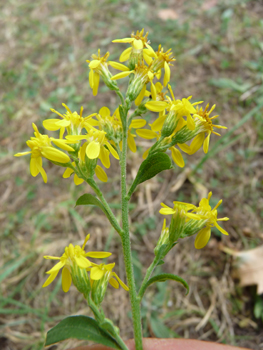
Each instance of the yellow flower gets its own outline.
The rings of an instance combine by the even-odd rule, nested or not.
[[[31,175],[35,178],[40,172],[45,183],[47,182],[47,176],[45,171],[42,166],[42,157],[46,158],[52,161],[59,163],[67,163],[71,161],[68,155],[52,146],[52,142],[57,146],[64,150],[74,152],[74,149],[68,145],[67,146],[68,141],[66,140],[57,139],[53,138],[49,138],[47,135],[43,135],[39,133],[37,127],[33,122],[32,126],[35,131],[34,133],[35,137],[32,137],[26,142],[31,151],[27,152],[21,152],[14,155],[17,156],[21,156],[31,154],[30,169]]]
[[[60,138],[62,138],[64,133],[66,127],[68,135],[77,135],[81,134],[82,129],[89,126],[89,124],[93,125],[92,122],[91,118],[97,114],[95,113],[94,113],[86,117],[82,117],[83,109],[83,107],[81,107],[80,112],[80,114],[71,111],[66,104],[62,103],[62,104],[66,109],[66,113],[63,115],[57,111],[53,109],[50,110],[55,113],[61,117],[63,119],[47,119],[43,121],[43,125],[46,130],[53,131],[60,130]]]
[[[89,82],[90,86],[93,90],[93,95],[96,96],[97,94],[99,85],[100,77],[101,76],[105,84],[112,90],[118,90],[117,84],[111,80],[112,75],[108,69],[108,65],[112,66],[113,67],[122,71],[129,71],[129,68],[119,63],[112,61],[107,62],[107,60],[109,56],[109,52],[107,52],[104,56],[100,56],[100,48],[98,51],[98,55],[94,54],[93,53],[92,58],[94,60],[86,60],[89,64],[90,71],[89,76]]]
[[[71,269],[75,263],[80,269],[85,269],[89,268],[92,264],[86,257],[97,258],[104,258],[109,257],[112,253],[104,252],[92,252],[86,253],[84,249],[86,244],[89,239],[90,235],[87,235],[82,247],[78,246],[79,245],[74,246],[71,244],[65,248],[65,252],[61,257],[45,256],[43,257],[46,259],[56,260],[60,260],[52,269],[47,272],[49,276],[45,282],[42,287],[45,287],[52,283],[56,277],[60,269],[62,268],[62,288],[64,292],[68,292],[72,282]]]
[[[183,202],[175,201],[172,203],[174,204],[173,208],[171,208],[163,203],[161,203],[162,209],[160,209],[159,213],[163,215],[171,215],[178,214],[182,217],[184,217],[188,219],[199,219],[199,217],[197,214],[189,213],[188,212],[189,210],[193,210],[197,207],[192,204]]]
[[[119,156],[117,152],[113,147],[108,141],[106,137],[106,132],[98,130],[92,127],[88,130],[88,134],[75,136],[70,135],[65,138],[70,141],[74,141],[86,139],[87,141],[86,154],[89,159],[94,159],[99,158],[104,166],[109,169],[110,165],[110,160],[109,156],[110,152],[116,159],[119,159]]]
[[[131,45],[132,46],[123,51],[119,59],[121,63],[122,62],[127,61],[128,59],[132,59],[134,55],[135,57],[134,62],[135,64],[143,58],[149,65],[152,61],[151,56],[154,55],[155,57],[155,52],[149,44],[149,42],[147,38],[148,36],[148,31],[144,36],[144,29],[140,30],[142,31],[137,31],[136,34],[132,33],[130,38],[118,39],[113,40],[113,42],[122,43],[130,43]]]
[[[136,104],[141,104],[137,102],[143,99],[146,90],[146,86],[148,82],[152,82],[153,79],[155,75],[152,71],[150,67],[147,67],[144,63],[138,62],[135,66],[134,70],[132,70],[128,72],[124,72],[117,74],[110,79],[115,80],[123,78],[127,76],[132,73],[134,74],[134,77],[132,81],[129,85],[126,95],[130,100],[131,101],[133,101],[137,99]]]
[[[146,129],[144,129],[136,130],[136,133],[141,137],[147,139],[152,139],[157,138],[155,139],[159,140],[161,136],[161,132],[159,131],[154,131],[154,126],[156,129],[157,123],[154,122],[154,123],[150,125],[151,129],[152,130]],[[179,150],[174,146],[168,148],[171,152],[173,161],[181,168],[185,166],[184,160]],[[172,138],[177,131],[181,129],[184,125],[184,121],[182,120],[180,121],[179,121],[173,134],[169,137],[164,138],[164,139],[160,145],[161,146],[163,146],[170,143]],[[144,152],[143,156],[144,160],[148,155],[150,149],[149,149]]]
[[[196,214],[201,220],[206,220],[205,225],[206,225],[197,235],[195,241],[195,247],[196,249],[200,249],[204,247],[208,242],[210,238],[211,234],[211,227],[217,227],[218,230],[225,235],[229,235],[228,234],[223,228],[218,225],[217,221],[226,221],[230,219],[226,217],[219,219],[217,217],[217,209],[220,205],[222,202],[222,200],[219,201],[216,206],[212,209],[210,205],[209,206],[209,201],[212,195],[212,191],[208,194],[208,198],[204,198],[200,201],[199,205],[200,206],[193,210]]]
[[[209,116],[216,106],[214,104],[208,112],[209,104],[207,104],[204,111],[201,106],[199,110],[198,106],[196,112],[193,116],[195,119],[196,123],[196,127],[197,127],[199,131],[198,135],[194,138],[190,145],[190,146],[185,147],[185,145],[182,145],[181,149],[185,151],[186,153],[191,154],[195,153],[202,145],[203,143],[203,147],[204,153],[207,153],[209,148],[210,135],[212,133],[216,135],[221,136],[221,135],[213,130],[214,128],[223,129],[227,129],[227,127],[219,125],[213,125],[212,120],[218,117],[218,115],[211,117],[213,118],[209,117]]]
[[[195,130],[195,124],[192,116],[190,115],[196,113],[195,105],[202,103],[202,101],[196,102],[192,104],[188,101],[193,97],[183,98],[182,100],[177,99],[177,101],[169,84],[168,87],[172,97],[172,99],[167,96],[167,101],[152,101],[145,103],[145,107],[151,111],[158,112],[163,112],[167,109],[169,112],[167,116],[170,118],[180,118],[187,117],[187,127],[191,130]],[[166,119],[163,117],[162,123],[164,124]]]
[[[119,283],[127,292],[129,289],[121,280],[114,271],[113,273],[112,271],[113,267],[114,269],[115,263],[107,264],[108,265],[102,264],[98,265],[93,263],[91,263],[92,267],[90,270],[90,277],[91,283],[94,281],[99,281],[97,280],[105,279],[106,284],[108,281],[113,287],[117,289],[119,288]]]
[[[173,65],[169,62],[175,61],[173,54],[170,48],[168,51],[164,52],[164,49],[159,45],[157,53],[156,51],[156,56],[152,63],[151,67],[152,69],[155,73],[160,72],[163,67],[164,71],[164,76],[163,85],[165,86],[169,83],[170,79],[170,66]]]

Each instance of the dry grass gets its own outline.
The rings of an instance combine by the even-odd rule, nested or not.
[[[174,11],[177,20],[165,20],[158,17],[159,11],[164,7],[161,1],[134,2],[115,0],[80,1],[76,4],[70,0],[58,2],[40,0],[34,3],[27,1],[14,0],[0,3],[1,13],[1,103],[0,180],[1,206],[0,212],[1,230],[0,278],[1,284],[0,307],[0,349],[41,349],[46,331],[64,317],[73,314],[90,314],[88,307],[73,287],[66,295],[61,290],[59,281],[46,289],[41,289],[50,263],[42,259],[43,254],[58,255],[69,242],[81,242],[87,233],[91,233],[90,246],[100,250],[106,245],[113,254],[110,260],[117,263],[121,279],[125,279],[120,241],[110,228],[106,219],[98,209],[83,207],[74,209],[74,204],[79,195],[92,191],[84,185],[77,188],[68,180],[60,181],[63,170],[47,163],[48,184],[44,185],[40,177],[31,178],[28,159],[14,159],[13,154],[25,149],[25,142],[32,134],[32,121],[41,127],[42,120],[51,116],[50,107],[60,110],[62,101],[78,111],[82,104],[87,114],[97,111],[103,104],[115,109],[116,101],[114,94],[101,87],[98,99],[94,99],[88,86],[86,59],[100,47],[102,51],[110,51],[115,60],[123,46],[110,43],[112,39],[128,35],[131,31],[145,27],[155,49],[160,41],[167,49],[171,47],[177,58],[173,71],[174,92],[178,99],[192,94],[197,99],[217,104],[220,115],[220,123],[231,129],[251,110],[262,102],[263,1],[166,1],[166,6]],[[143,304],[143,324],[145,335],[166,337],[176,335],[239,345],[253,349],[261,349],[263,345],[262,322],[253,316],[255,297],[253,288],[241,289],[231,275],[232,259],[220,250],[220,243],[238,251],[262,244],[263,238],[261,219],[263,215],[262,187],[263,173],[262,161],[263,141],[261,109],[216,148],[209,159],[203,158],[202,150],[188,159],[185,169],[166,172],[139,188],[132,198],[131,220],[133,249],[139,253],[133,257],[138,282],[153,258],[153,249],[161,228],[161,222],[158,212],[161,200],[169,205],[174,199],[195,203],[211,189],[215,200],[224,199],[220,215],[232,218],[224,227],[229,233],[229,237],[222,237],[215,232],[208,246],[200,252],[194,249],[193,238],[180,242],[167,257],[162,269],[182,276],[190,284],[190,294],[185,298],[183,289],[174,283],[157,285],[147,291]],[[132,337],[131,321],[127,314],[129,303],[127,293],[121,290],[110,290],[104,303],[107,315],[115,321],[126,339]],[[108,173],[110,181],[101,187],[107,197],[115,206],[115,213],[120,214],[119,203],[118,162],[114,162]],[[133,176],[141,161],[140,154],[130,154],[128,162],[129,180]],[[57,346],[58,350],[73,346],[76,341],[69,341]],[[142,152],[149,143],[138,138],[137,142]],[[231,79],[238,86],[223,85],[222,78]],[[195,168],[200,162],[204,163],[202,168]]]

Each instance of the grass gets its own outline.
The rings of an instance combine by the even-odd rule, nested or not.
[[[153,249],[161,228],[158,211],[161,200],[168,204],[175,200],[198,203],[199,198],[212,189],[215,199],[223,199],[221,216],[229,216],[231,220],[224,225],[230,236],[224,237],[214,234],[207,248],[200,251],[194,250],[192,238],[176,246],[159,269],[181,275],[190,284],[190,294],[185,298],[183,288],[174,284],[161,283],[147,291],[143,304],[143,327],[145,336],[200,338],[257,349],[262,347],[262,296],[255,297],[254,288],[241,289],[231,275],[232,259],[219,250],[220,243],[236,250],[248,249],[262,244],[262,219],[263,215],[262,188],[262,148],[263,140],[262,97],[263,5],[261,1],[230,0],[226,1],[179,1],[175,8],[174,2],[113,0],[67,1],[54,2],[41,0],[34,2],[13,0],[1,3],[1,33],[0,146],[1,240],[0,267],[0,347],[4,349],[42,349],[46,331],[68,314],[89,314],[89,310],[73,287],[67,295],[62,292],[59,280],[44,291],[41,287],[50,264],[42,258],[44,254],[59,255],[69,242],[81,242],[87,233],[91,233],[90,245],[99,250],[106,244],[119,268],[120,277],[125,280],[120,242],[99,210],[85,207],[74,208],[75,199],[91,190],[85,185],[76,188],[69,180],[60,181],[63,170],[46,163],[48,182],[45,186],[40,177],[30,177],[28,159],[14,159],[13,154],[26,149],[25,142],[32,134],[32,121],[41,128],[42,121],[51,116],[50,107],[63,112],[62,101],[77,111],[83,104],[85,113],[91,114],[106,104],[113,111],[117,102],[114,95],[101,84],[98,97],[94,99],[88,84],[88,67],[86,60],[99,48],[104,52],[109,50],[115,60],[125,46],[111,43],[112,39],[128,36],[131,31],[144,28],[148,31],[152,45],[156,50],[160,42],[167,49],[172,48],[177,60],[174,65],[172,83],[175,95],[180,98],[192,95],[194,99],[217,104],[217,110],[220,115],[220,124],[229,126],[221,138],[212,137],[210,151],[205,157],[201,150],[194,156],[185,158],[186,166],[182,173],[178,168],[150,181],[147,186],[140,185],[131,202],[132,238],[136,278],[140,280],[153,256]],[[128,300],[125,291],[110,290],[104,303],[106,311],[120,327],[125,339],[132,337],[131,319],[127,318]],[[108,172],[109,183],[102,186],[115,212],[119,215],[118,163],[114,162]],[[141,154],[130,154],[128,168],[130,176],[141,159]],[[164,7],[174,11],[177,19],[162,20],[159,16]],[[76,342],[70,341],[57,345],[58,350],[72,347]],[[138,138],[136,142],[141,152],[146,149],[145,142]],[[201,323],[209,309],[210,314],[206,322]]]

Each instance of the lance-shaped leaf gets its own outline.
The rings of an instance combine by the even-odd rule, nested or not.
[[[85,316],[72,316],[66,318],[59,323],[54,327],[48,331],[46,338],[45,346],[51,345],[58,342],[71,338],[81,340],[87,340],[95,342],[116,349],[121,349],[121,348],[112,336],[100,327],[97,321],[89,317]]]
[[[136,177],[132,184],[128,194],[128,197],[130,197],[138,185],[152,178],[156,175],[164,170],[167,170],[173,168],[171,161],[168,155],[164,153],[160,152],[159,152],[152,155],[149,155],[142,163],[139,169]]]
[[[119,232],[121,230],[117,223],[115,222],[110,214],[101,201],[91,194],[85,194],[78,198],[78,199],[76,203],[76,206],[83,205],[94,205],[100,208],[105,214],[116,231]]]
[[[163,274],[159,274],[149,279],[147,282],[140,291],[140,297],[142,298],[147,288],[152,284],[158,282],[164,282],[167,280],[173,280],[182,284],[187,290],[186,296],[189,292],[189,287],[186,281],[182,278],[176,275],[168,273],[161,273]]]

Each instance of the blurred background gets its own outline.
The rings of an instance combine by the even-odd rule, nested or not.
[[[112,60],[116,60],[127,45],[111,43],[113,39],[130,36],[131,32],[145,28],[154,49],[160,44],[167,50],[171,47],[176,59],[172,72],[171,83],[176,99],[193,95],[193,100],[202,100],[217,105],[216,114],[220,115],[218,123],[229,128],[222,131],[222,138],[212,135],[209,153],[205,156],[201,149],[193,156],[184,156],[186,164],[184,168],[166,172],[139,186],[130,203],[133,256],[136,279],[139,284],[153,257],[153,250],[161,230],[160,201],[170,205],[176,200],[198,204],[200,198],[213,190],[212,205],[222,198],[223,202],[219,209],[219,217],[227,216],[231,219],[223,224],[230,236],[223,236],[215,229],[208,246],[201,250],[194,249],[194,237],[182,241],[172,250],[159,270],[178,274],[190,284],[190,294],[185,297],[185,290],[177,283],[161,283],[148,289],[142,304],[144,335],[148,337],[181,337],[209,340],[256,349],[263,349],[262,321],[263,317],[263,299],[256,291],[256,285],[262,276],[263,263],[260,259],[254,265],[258,273],[252,286],[241,288],[235,272],[235,263],[232,255],[226,252],[226,248],[239,252],[261,246],[263,239],[262,223],[263,211],[262,187],[263,175],[263,84],[263,0],[168,0],[164,1],[92,0],[31,1],[25,0],[8,0],[0,2],[0,69],[1,75],[0,134],[0,191],[1,195],[0,216],[1,227],[0,280],[0,349],[42,349],[46,331],[66,316],[77,314],[91,314],[81,295],[72,286],[68,294],[63,293],[59,278],[45,289],[40,288],[46,279],[45,273],[54,264],[43,259],[43,255],[61,255],[65,246],[72,242],[80,245],[86,234],[91,233],[88,250],[107,250],[113,253],[108,262],[115,261],[119,276],[125,280],[120,240],[100,210],[92,207],[74,207],[77,199],[82,193],[93,193],[85,184],[76,187],[71,179],[62,179],[63,169],[45,161],[44,166],[48,175],[48,183],[44,184],[40,175],[34,179],[29,172],[29,157],[13,158],[14,153],[28,150],[25,143],[33,134],[32,121],[43,131],[42,120],[53,117],[50,107],[64,113],[62,102],[77,112],[83,104],[85,115],[97,112],[103,106],[108,106],[113,113],[117,105],[116,96],[101,83],[98,96],[94,98],[88,83],[88,59],[100,48],[103,55],[110,50]],[[127,292],[109,287],[104,304],[106,315],[115,321],[125,339],[133,337]],[[99,184],[117,216],[120,217],[119,165],[112,156],[108,184]],[[151,142],[137,138],[138,153],[129,153],[128,166],[129,181],[131,181],[142,160],[142,154]],[[82,342],[66,341],[51,348],[62,350]],[[123,81],[119,85],[124,88],[127,82]]]

